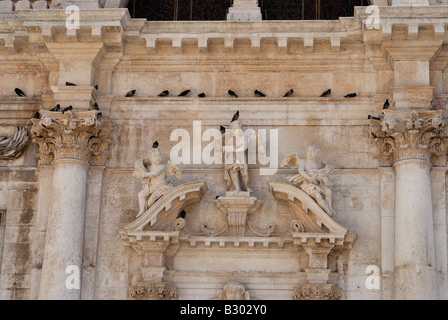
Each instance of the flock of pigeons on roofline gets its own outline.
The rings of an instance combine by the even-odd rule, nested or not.
[[[59,112],[61,111],[63,115],[65,112],[73,110],[73,108],[71,105],[61,110],[60,104],[59,103],[49,111],[55,112]],[[26,97],[25,93],[20,89],[16,87],[15,92],[19,97]],[[258,90],[254,90],[254,95],[258,97],[267,97],[264,93]],[[332,90],[328,88],[328,90],[321,94],[320,97],[328,97],[332,94]],[[185,90],[178,95],[178,97],[184,97],[188,96],[191,92],[191,90]],[[136,93],[136,90],[131,90],[124,96],[128,98],[134,97]],[[166,97],[170,95],[169,90],[165,90],[159,94],[158,97]],[[287,98],[293,96],[294,90],[292,89],[285,93],[283,97]],[[238,96],[233,90],[228,90],[228,94],[234,98],[238,98]],[[353,98],[357,97],[357,93],[351,93],[344,96],[344,98]],[[390,105],[389,100],[386,100],[383,106],[383,110],[388,109]],[[370,120],[375,120],[380,121],[380,118],[369,115],[368,118]],[[96,101],[92,109],[99,111],[99,107]],[[37,111],[33,118],[39,119],[41,114]],[[201,98],[206,98],[206,93],[201,93],[197,96]],[[66,82],[66,86],[77,86],[74,83]],[[99,113],[96,115],[100,118],[103,114]],[[98,90],[98,85],[95,85],[95,89]]]

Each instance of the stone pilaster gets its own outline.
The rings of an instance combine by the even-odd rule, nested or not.
[[[107,139],[112,127],[111,121],[101,122],[98,111],[79,112],[75,113],[68,111],[63,114],[59,112],[40,111],[41,119],[32,119],[33,124],[32,133],[33,141],[39,145],[37,156],[40,165],[53,165],[53,189],[45,192],[52,193],[53,202],[47,225],[46,243],[42,269],[39,299],[51,299],[74,300],[81,298],[81,274],[83,257],[87,186],[88,172],[93,159],[102,156],[111,142]],[[69,275],[74,277],[68,280]]]
[[[419,113],[415,111],[392,111],[386,110],[384,119],[380,121],[372,120],[371,125],[372,136],[379,142],[384,144],[382,151],[393,156],[395,173],[395,268],[394,272],[395,284],[395,299],[438,299],[436,280],[434,248],[433,208],[432,201],[431,176],[432,162],[440,161],[440,157],[446,157],[447,143],[444,120],[441,111],[427,111]]]

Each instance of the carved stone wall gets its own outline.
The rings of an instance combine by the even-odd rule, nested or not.
[[[2,11],[0,21],[0,137],[12,137],[17,127],[26,128],[34,141],[16,159],[0,160],[0,211],[6,212],[0,271],[0,298],[5,300],[61,297],[75,299],[224,299],[233,296],[244,299],[390,299],[417,295],[447,299],[446,136],[447,83],[446,6],[387,6],[381,7],[380,29],[370,28],[367,8],[356,8],[353,16],[330,21],[261,21],[169,22],[132,19],[127,9],[105,7],[82,11],[80,30],[67,28],[65,10],[37,10],[38,2],[21,1],[20,5],[37,6],[31,10]],[[229,127],[229,121],[238,109],[243,130],[265,131],[266,149],[247,169],[248,189],[243,180],[239,190],[228,188],[222,163],[205,163],[204,159],[213,151],[211,135]],[[190,147],[188,161],[176,165],[183,177],[182,181],[168,174],[163,184],[148,186],[147,194],[164,194],[140,215],[139,194],[146,186],[133,175],[137,159],[145,159],[156,140],[160,145],[161,164],[166,165],[179,142]],[[308,166],[281,166],[282,159],[296,153],[298,160],[307,161],[306,149],[311,143],[320,147],[319,159]],[[65,293],[66,267],[74,265],[81,267],[80,291]],[[277,159],[274,175],[261,175],[260,168],[267,168],[269,159]],[[74,109],[63,113],[48,111],[57,104]],[[380,288],[367,286],[366,279],[379,279]],[[420,284],[412,287],[403,280],[411,276]],[[22,89],[26,96],[15,95],[15,88]],[[390,108],[382,109],[388,98]],[[332,94],[322,96],[330,87]]]

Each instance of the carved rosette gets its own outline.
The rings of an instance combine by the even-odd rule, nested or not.
[[[140,285],[133,287],[129,288],[129,295],[132,300],[175,300],[177,296],[176,286],[168,284],[164,282],[159,283],[155,283],[146,285]]]
[[[416,111],[407,112],[393,111],[386,110],[384,119],[379,120],[370,120],[370,136],[375,142],[380,152],[380,165],[391,165],[395,162],[410,159],[419,159],[431,162],[435,165],[445,165],[446,161],[446,155],[448,144],[448,136],[445,130],[445,122],[442,116],[441,110],[437,111],[416,112]]]
[[[329,284],[303,284],[297,288],[294,292],[293,299],[296,300],[341,300],[342,296],[342,288],[337,288],[333,285]]]
[[[36,156],[40,165],[46,165],[51,164],[54,160],[71,158],[81,160],[94,165],[103,165],[106,159],[108,149],[112,141],[107,139],[113,128],[113,121],[101,121],[98,110],[93,111],[79,112],[67,112],[63,114],[59,112],[40,111],[41,119],[32,119],[33,126],[31,131],[33,142],[38,144],[39,148]]]

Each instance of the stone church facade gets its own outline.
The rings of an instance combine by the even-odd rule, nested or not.
[[[263,20],[257,0],[234,0],[225,21],[152,21],[131,18],[124,0],[1,1],[0,11],[0,299],[116,299],[161,300],[260,299],[265,300],[448,299],[447,196],[447,145],[448,54],[447,45],[448,3],[444,0],[373,0],[370,6],[355,7],[353,16],[337,20],[275,21]]]

